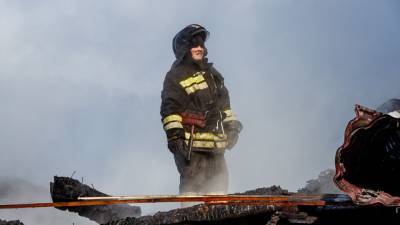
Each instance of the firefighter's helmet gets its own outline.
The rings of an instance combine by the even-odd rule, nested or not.
[[[185,55],[192,45],[192,41],[194,40],[194,37],[201,37],[203,43],[206,41],[209,35],[209,31],[204,28],[203,26],[196,24],[192,24],[187,26],[179,32],[177,33],[173,39],[172,45],[175,56],[177,60],[182,60]]]

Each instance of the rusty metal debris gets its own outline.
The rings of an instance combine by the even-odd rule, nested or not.
[[[400,173],[400,120],[389,115],[358,105],[355,106],[356,117],[349,122],[345,131],[344,144],[337,150],[336,157],[336,173],[334,180],[338,187],[350,196],[354,202],[361,205],[382,204],[388,206],[400,206],[400,184],[398,180]]]

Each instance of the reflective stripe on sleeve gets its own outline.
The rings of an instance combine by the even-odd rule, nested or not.
[[[232,110],[230,109],[226,110],[224,112],[226,115],[226,117],[229,117],[234,115]]]
[[[223,122],[227,122],[231,121],[238,120],[236,116],[233,112],[232,110],[228,109],[229,110],[225,110],[224,112],[226,115],[225,120],[224,118]]]
[[[215,142],[217,148],[226,148],[228,144],[228,142],[226,141],[222,141],[224,142]]]
[[[177,128],[183,128],[183,126],[181,122],[171,122],[169,123],[164,126],[164,130],[166,131],[170,129]]]
[[[237,120],[239,120],[234,116],[230,117],[226,117],[223,121],[223,122],[227,122]]]
[[[176,114],[171,114],[173,115],[170,115],[164,118],[163,121],[163,125],[166,125],[167,123],[174,122],[182,122],[182,118],[181,116]]]

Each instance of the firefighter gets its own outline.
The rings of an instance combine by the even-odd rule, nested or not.
[[[168,148],[173,154],[180,177],[179,193],[183,195],[204,194],[226,194],[228,190],[228,173],[224,155],[226,149],[232,149],[236,143],[243,126],[232,111],[228,91],[224,84],[224,79],[221,75],[206,58],[207,50],[205,44],[210,32],[198,24],[191,24],[176,34],[173,40],[172,47],[176,58],[165,78],[161,95],[162,101],[160,111],[163,125],[168,141]]]

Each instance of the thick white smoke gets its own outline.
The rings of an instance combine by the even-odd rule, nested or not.
[[[19,220],[26,225],[33,224],[53,225],[56,224],[84,224],[91,225],[98,224],[85,218],[81,217],[74,213],[68,213],[52,208],[35,208],[31,209],[4,209],[0,210],[0,219],[10,221]],[[25,180],[9,177],[0,177],[0,204],[28,203],[39,202],[51,202],[49,186],[41,185],[37,185]]]
[[[118,195],[157,194],[177,194],[179,179],[172,156],[167,149],[159,115],[160,93],[164,76],[174,59],[171,48],[171,41],[176,32],[191,23],[200,23],[210,30],[211,36],[207,44],[210,59],[224,76],[231,95],[232,107],[245,127],[236,148],[227,153],[230,178],[230,192],[240,192],[258,187],[276,185],[295,191],[322,170],[333,167],[336,148],[342,143],[344,125],[353,117],[352,107],[356,102],[373,108],[390,98],[399,97],[400,59],[399,2],[388,0],[373,3],[360,0],[296,1],[291,0],[249,1],[238,2],[209,0],[200,2],[161,1],[51,1],[31,2],[17,1],[0,1],[0,177],[9,176],[47,186],[53,175],[68,176],[75,170],[84,181],[109,194]],[[37,217],[23,217],[22,210],[12,211],[0,211],[0,218],[19,217],[26,224],[43,224],[59,212],[44,213]],[[142,209],[144,214],[171,207],[176,205],[147,205]],[[72,224],[61,219],[56,224]]]

